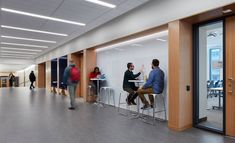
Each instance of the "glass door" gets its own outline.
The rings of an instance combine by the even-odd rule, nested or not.
[[[224,21],[217,21],[213,22],[195,26],[194,30],[195,34],[194,41],[195,39],[194,56],[194,126],[205,129],[210,130],[221,133],[224,133],[224,107],[225,102],[224,89],[224,49],[225,51],[224,44]]]

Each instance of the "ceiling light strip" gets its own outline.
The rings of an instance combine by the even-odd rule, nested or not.
[[[61,36],[69,36],[67,34],[57,33],[53,32],[45,31],[38,30],[25,28],[17,27],[9,26],[5,25],[1,25],[2,28],[11,29],[24,31],[33,32],[47,34]]]
[[[18,57],[14,56],[9,56],[5,55],[7,56],[2,55],[2,57],[0,54],[0,58],[8,58],[21,59],[30,59],[32,57],[20,57],[16,56]]]
[[[21,37],[7,36],[3,35],[1,36],[2,38],[13,39],[21,40],[32,41],[40,42],[51,43],[56,43],[56,41],[51,41],[38,39],[34,39]]]
[[[49,20],[60,22],[71,24],[76,25],[83,26],[87,25],[86,24],[78,22],[66,20],[52,17],[46,16],[41,15],[27,12],[15,10],[14,9],[2,8],[1,9],[1,10],[6,12],[18,14],[32,17],[44,19]]]
[[[32,45],[30,44],[23,44],[15,43],[1,42],[1,44],[9,45],[22,46],[29,47],[42,48],[48,48],[48,46]]]
[[[168,30],[164,30],[166,31],[162,31],[157,33],[152,34],[137,38],[129,40],[114,44],[104,47],[97,49],[96,48],[96,52],[99,52],[111,49],[118,47],[119,47],[135,43],[151,39],[156,38],[163,37],[161,36],[166,36],[168,34]]]
[[[1,50],[0,53],[9,53],[22,54],[27,54],[34,55],[38,53],[32,52],[33,53],[29,52],[25,52],[11,51]]]
[[[0,54],[0,56],[11,56],[24,57],[34,57],[31,55],[23,55],[19,54],[21,55],[17,54]]]
[[[13,50],[24,51],[28,51],[41,52],[42,50],[26,49],[22,48],[18,48],[6,47],[1,47],[1,49],[8,50]]]
[[[111,8],[116,8],[116,5],[112,4],[99,0],[86,0],[86,1],[97,4],[103,6]]]

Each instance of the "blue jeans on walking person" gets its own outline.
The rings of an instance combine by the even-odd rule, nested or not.
[[[75,108],[75,104],[76,90],[77,84],[75,85],[68,85],[68,90],[70,98],[70,101],[71,107]]]

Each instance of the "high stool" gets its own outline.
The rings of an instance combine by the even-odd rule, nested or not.
[[[135,112],[132,111],[131,108],[132,107],[136,105],[128,105],[126,102],[126,100],[124,102],[121,102],[123,98],[123,95],[125,94],[120,93],[119,97],[118,108],[118,112],[119,114],[127,117],[131,119],[133,119],[133,117],[135,118],[139,118],[139,106],[140,102],[139,101],[139,97],[137,97],[137,111]],[[126,105],[126,111],[125,113],[120,110],[121,109],[121,105]],[[128,98],[126,97],[130,94],[127,92],[126,92],[125,99]]]
[[[152,125],[155,125],[155,118],[156,120],[155,114],[157,113],[164,112],[164,114],[165,118],[160,120],[166,121],[167,120],[166,109],[165,102],[165,98],[163,93],[157,94],[152,94],[154,93],[150,94],[151,95],[153,95],[154,99],[154,103],[153,108],[143,109],[142,112],[142,116],[144,113],[144,111],[148,111],[148,117],[149,115],[149,110],[153,110],[153,117],[152,115],[153,120]],[[157,102],[156,98],[158,97],[162,99],[163,106],[162,109],[157,110]],[[151,124],[151,123],[146,121],[145,119],[144,122]]]
[[[103,96],[108,97],[108,105],[112,105],[110,103],[111,96],[112,97],[113,103],[114,108],[115,106],[115,93],[113,88],[109,87],[101,87],[100,92],[100,96]]]

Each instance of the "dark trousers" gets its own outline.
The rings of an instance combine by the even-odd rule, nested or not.
[[[34,82],[35,81],[31,81],[30,88],[30,89],[35,88],[33,84]]]
[[[135,100],[138,95],[139,94],[134,92],[138,90],[138,87],[133,87],[135,88],[124,88],[124,92],[125,91],[129,93],[128,98],[127,96],[128,101]]]

